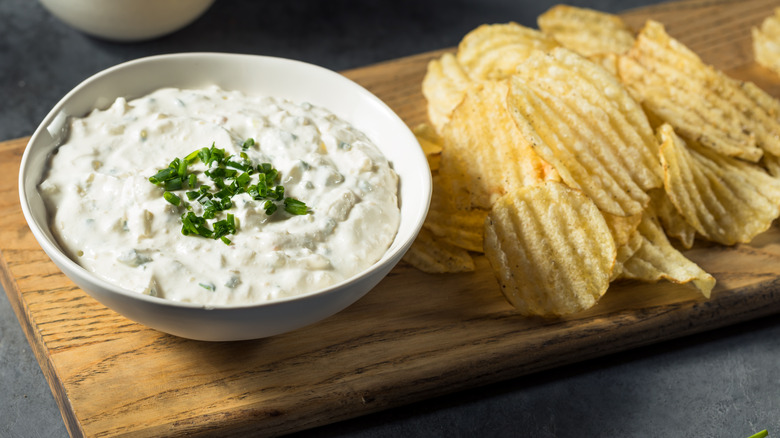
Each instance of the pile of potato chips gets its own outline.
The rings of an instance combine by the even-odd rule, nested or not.
[[[677,249],[691,247],[697,238],[728,245],[748,241],[769,228],[780,212],[780,103],[753,84],[736,81],[702,62],[697,55],[667,34],[662,24],[649,20],[636,36],[617,16],[563,5],[554,7],[538,18],[539,31],[513,23],[481,26],[466,35],[456,50],[430,62],[423,84],[431,124],[418,127],[415,132],[429,159],[434,175],[434,192],[430,212],[423,230],[404,260],[428,273],[448,273],[474,271],[473,254],[485,253],[506,298],[523,315],[560,316],[592,307],[616,279],[691,283],[708,298],[716,280]]]

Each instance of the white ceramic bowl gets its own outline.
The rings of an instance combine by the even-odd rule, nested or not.
[[[145,40],[161,36],[178,30],[194,21],[210,7],[214,0],[40,0],[41,4],[55,16],[68,25],[88,34],[106,39],[125,42]]]
[[[431,178],[426,159],[414,136],[400,118],[373,94],[339,74],[317,66],[291,60],[249,55],[209,53],[191,53],[156,56],[124,63],[90,77],[67,94],[48,114],[30,139],[21,161],[19,180],[20,199],[23,213],[37,241],[52,260],[74,283],[103,304],[130,319],[161,331],[183,337],[202,340],[239,340],[266,337],[296,329],[333,315],[359,299],[377,284],[396,264],[411,245],[421,227],[428,210],[431,192]],[[64,138],[63,127],[68,116],[84,116],[93,108],[105,108],[120,96],[131,98],[139,97],[162,87],[196,88],[212,84],[247,93],[277,96],[300,102],[305,101],[326,107],[367,134],[393,165],[400,178],[401,223],[396,238],[382,259],[364,272],[326,289],[294,297],[254,305],[208,308],[195,304],[179,303],[126,290],[96,277],[65,255],[50,230],[46,209],[37,189],[49,156]]]

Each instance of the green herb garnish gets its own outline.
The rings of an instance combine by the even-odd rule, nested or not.
[[[285,211],[295,215],[303,215],[308,213],[308,208],[306,204],[294,198],[288,197],[284,201],[284,205]]]
[[[188,211],[181,216],[183,235],[218,239],[229,245],[232,241],[225,236],[236,234],[237,229],[234,215],[227,212],[223,219],[221,214],[233,207],[232,197],[245,192],[255,201],[264,201],[262,207],[269,216],[277,212],[279,204],[283,204],[286,212],[293,215],[304,215],[311,212],[305,203],[294,198],[286,197],[284,187],[276,184],[280,177],[279,172],[269,163],[252,164],[245,153],[241,152],[238,160],[235,156],[228,156],[224,149],[218,149],[213,142],[210,148],[205,147],[194,151],[183,158],[175,158],[168,166],[149,178],[151,183],[164,188],[163,198],[174,206],[186,208]],[[199,183],[197,174],[189,171],[189,166],[199,160],[208,167],[204,174],[214,185]],[[191,211],[191,207],[187,201],[200,203],[204,212],[199,216]],[[248,138],[242,145],[243,151],[255,145],[254,139]],[[172,192],[180,190],[184,191],[182,197]]]
[[[163,194],[164,199],[170,203],[176,206],[179,206],[181,202],[181,198],[175,194],[169,191],[165,191]]]

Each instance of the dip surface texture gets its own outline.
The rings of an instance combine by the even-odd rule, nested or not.
[[[324,108],[211,87],[197,90],[162,89],[131,102],[119,97],[107,110],[96,110],[85,117],[70,120],[68,138],[51,158],[49,170],[39,188],[51,217],[52,232],[73,260],[106,280],[130,290],[177,301],[214,306],[252,304],[318,290],[351,277],[379,260],[391,245],[399,226],[398,177],[384,156],[365,135]],[[172,161],[212,144],[237,158],[243,152],[253,164],[270,163],[280,172],[276,184],[284,187],[285,195],[306,203],[311,213],[293,216],[282,208],[267,216],[263,202],[244,193],[233,196],[233,208],[218,214],[217,220],[230,213],[235,217],[236,233],[227,236],[232,243],[182,233],[182,214],[188,212],[183,203],[178,208],[163,198],[164,190],[148,180]],[[196,160],[189,168],[201,184],[210,184],[204,163]],[[194,213],[203,214],[202,206],[196,201],[187,201]],[[173,192],[186,200],[187,187]],[[242,145],[250,137],[256,144],[243,150]]]

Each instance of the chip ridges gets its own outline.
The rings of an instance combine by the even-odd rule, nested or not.
[[[485,253],[498,279],[504,296],[523,314],[549,316],[570,314],[593,306],[608,288],[610,275],[616,256],[616,248],[606,223],[594,203],[581,192],[558,182],[545,182],[507,194],[497,201],[485,222]]]
[[[671,245],[656,217],[649,211],[644,217],[638,228],[638,234],[641,238],[641,245],[633,255],[623,263],[619,278],[634,279],[649,282],[654,282],[663,279],[680,284],[693,283],[702,293],[708,299],[716,283],[714,277],[702,269]]]
[[[515,124],[507,109],[508,85],[506,81],[484,82],[470,90],[452,114],[452,120],[443,130],[444,147],[439,171],[442,185],[449,186],[455,196],[457,208],[474,208],[489,209],[493,202],[505,193],[547,178],[556,178],[549,165],[536,154]]]
[[[403,260],[423,272],[435,274],[465,272],[474,271],[475,267],[473,260],[468,251],[437,238],[431,231],[423,228],[418,235],[410,250],[404,255]]]
[[[658,131],[662,140],[661,155],[665,173],[664,187],[671,201],[683,217],[699,234],[712,241],[727,245],[750,242],[756,235],[768,229],[780,212],[780,180],[774,178],[757,165],[733,158],[722,156],[692,143],[688,144],[676,134],[670,125],[664,124]]]
[[[696,141],[721,154],[755,162],[759,160],[764,149],[776,155],[780,154],[780,125],[742,84],[707,65],[692,51],[668,35],[662,24],[649,20],[638,35],[635,46],[625,55],[618,58],[618,72],[621,79],[645,108],[663,121],[672,125],[679,134],[689,140]]]
[[[467,90],[472,84],[471,80],[458,62],[453,54],[447,53],[440,58],[432,60],[428,63],[427,71],[422,84],[422,92],[428,103],[428,116],[431,123],[439,133],[448,122],[452,112],[462,100]]]
[[[585,119],[563,99],[532,87],[518,77],[513,77],[509,101],[511,112],[518,127],[539,155],[552,165],[569,186],[583,190],[602,210],[611,214],[626,216],[641,213],[649,198],[643,189],[637,185],[628,169],[621,162],[620,153],[613,144],[607,143],[598,132],[597,117]],[[591,108],[595,113],[598,108]]]
[[[632,32],[619,16],[590,9],[563,5],[555,5],[537,18],[537,22],[543,33],[551,36],[565,47],[588,57],[610,53],[621,54],[630,49],[634,43],[634,37]]]
[[[458,45],[457,60],[470,77],[476,80],[501,80],[514,73],[516,67],[524,61],[535,51],[539,50],[546,51],[558,46],[557,40],[537,30],[526,27],[513,22],[502,24],[482,25],[467,34]]]

